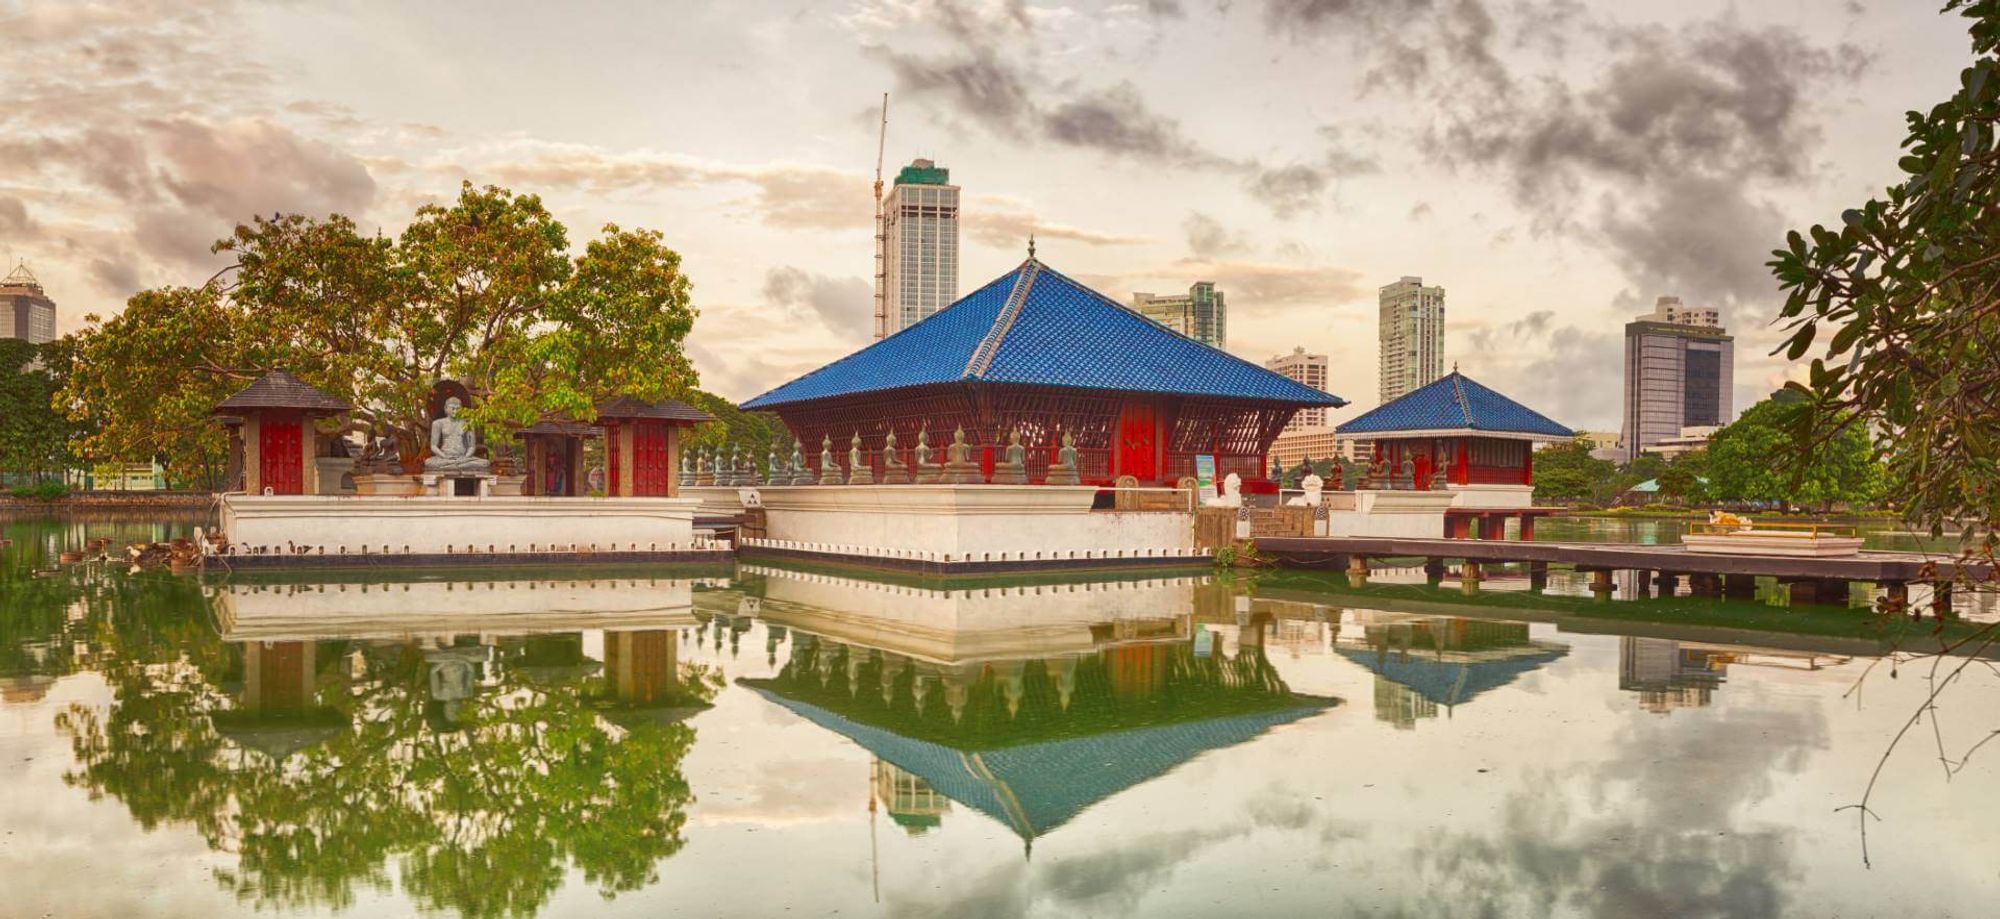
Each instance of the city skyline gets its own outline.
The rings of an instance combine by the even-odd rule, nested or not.
[[[1107,296],[1211,280],[1235,298],[1230,350],[1253,358],[1301,345],[1330,357],[1328,388],[1366,406],[1376,379],[1373,284],[1412,271],[1446,278],[1459,293],[1444,347],[1470,370],[1581,428],[1617,427],[1618,387],[1571,385],[1621,370],[1615,323],[1664,293],[1715,306],[1743,341],[1735,404],[1769,393],[1791,368],[1770,352],[1778,292],[1761,264],[1789,228],[1837,220],[1840,207],[1891,182],[1902,113],[1950,90],[1965,41],[1961,23],[1919,6],[1825,4],[1825,16],[1698,1],[1663,10],[1568,4],[1460,2],[1389,18],[1354,5],[930,2],[666,9],[606,6],[571,13],[505,4],[476,17],[450,6],[345,11],[164,0],[146,15],[38,2],[0,12],[7,34],[0,244],[38,271],[67,333],[145,286],[200,283],[220,265],[208,244],[254,214],[340,211],[394,234],[414,204],[451,198],[461,178],[540,194],[579,239],[606,221],[660,229],[683,256],[703,313],[688,346],[707,387],[737,399],[864,344],[871,336],[871,184],[881,90],[891,91],[887,160],[930,157],[978,180],[963,202],[961,276],[990,277],[1019,262],[1027,238]],[[1198,81],[1176,64],[1196,52],[1239,79]],[[654,91],[689,71],[715,74],[698,93]]]

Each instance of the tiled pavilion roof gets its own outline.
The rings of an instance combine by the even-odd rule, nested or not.
[[[245,412],[261,410],[297,410],[306,412],[331,414],[349,411],[352,407],[332,397],[283,370],[272,370],[216,406],[212,413],[226,415],[238,415]]]
[[[619,396],[598,406],[596,415],[601,419],[630,419],[662,420],[689,423],[698,423],[716,420],[713,416],[678,400],[669,399],[651,404],[629,396]]]
[[[1033,259],[917,324],[743,403],[745,409],[768,409],[814,400],[956,382],[977,382],[1255,400],[1306,406],[1341,406],[1345,401],[1176,333]]]
[[[1457,432],[1525,436],[1533,438],[1565,439],[1574,437],[1576,432],[1456,371],[1337,426],[1336,432],[1343,435],[1387,435],[1406,432]]]

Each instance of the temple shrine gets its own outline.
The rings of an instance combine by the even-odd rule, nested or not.
[[[1336,427],[1340,439],[1373,441],[1365,460],[1370,469],[1364,492],[1443,492],[1451,496],[1434,502],[1443,515],[1443,535],[1455,538],[1501,538],[1507,518],[1519,519],[1521,540],[1533,539],[1533,519],[1558,509],[1533,507],[1533,448],[1536,443],[1566,441],[1576,436],[1574,431],[1453,369],[1451,373]],[[1432,532],[1395,535],[1437,535]]]
[[[980,482],[1017,482],[1051,485],[1050,466],[1060,464],[1065,436],[1075,443],[1075,481],[1101,487],[1122,480],[1142,486],[1174,487],[1196,474],[1196,456],[1214,456],[1216,480],[1235,472],[1248,493],[1275,493],[1263,460],[1272,442],[1298,408],[1344,406],[1345,401],[1173,332],[1032,258],[916,325],[747,401],[744,409],[775,411],[811,455],[823,441],[847,446],[857,434],[868,481],[881,482],[889,469],[883,452],[892,432],[901,451],[940,454],[964,430]],[[1009,466],[1008,447],[1016,434],[1024,448],[1020,470]],[[1071,481],[1065,468],[1056,479]]]

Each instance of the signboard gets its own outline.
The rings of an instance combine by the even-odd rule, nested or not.
[[[1215,477],[1215,459],[1213,455],[1200,454],[1195,457],[1195,465],[1197,486],[1200,497],[1203,502],[1219,498]]]

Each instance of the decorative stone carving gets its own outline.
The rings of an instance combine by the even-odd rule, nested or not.
[[[823,435],[822,451],[820,459],[821,471],[819,485],[838,485],[845,484],[838,465],[832,452],[832,443],[829,435]]]
[[[1320,476],[1309,472],[1303,478],[1300,483],[1304,494],[1291,499],[1287,502],[1288,506],[1312,507],[1320,507],[1323,500],[1322,493],[1324,482]]]
[[[1004,453],[1004,459],[995,464],[993,484],[1001,484],[1024,485],[1028,483],[1025,465],[1026,452],[1020,441],[1019,431],[1010,431]]]
[[[431,455],[424,463],[424,472],[433,474],[456,476],[475,476],[491,474],[491,465],[487,460],[473,455],[477,442],[476,433],[467,423],[458,419],[463,403],[456,397],[450,397],[444,403],[444,415],[431,421],[429,440]]]
[[[1409,455],[1405,453],[1399,466],[1398,483],[1408,483],[1409,489],[1415,489],[1415,469],[1413,461]]]
[[[762,484],[757,461],[754,452],[754,448],[745,448],[742,455],[742,465],[738,483],[738,487],[755,487]]]
[[[789,473],[781,462],[775,443],[773,443],[768,449],[766,480],[771,485],[785,485],[789,483]]]
[[[1045,485],[1055,485],[1074,486],[1080,484],[1078,465],[1078,453],[1074,446],[1073,435],[1066,431],[1062,436],[1060,449],[1057,462],[1051,465],[1045,478]]]
[[[679,483],[680,487],[688,487],[695,484],[694,457],[693,451],[683,452],[681,459]]]
[[[864,455],[861,438],[857,430],[850,441],[849,462],[849,485],[870,485],[875,484],[872,467]]]
[[[1242,507],[1241,488],[1241,477],[1236,473],[1232,472],[1224,477],[1222,484],[1222,492],[1218,497],[1205,501],[1205,506],[1237,508]]]
[[[914,449],[915,484],[937,484],[941,479],[941,468],[931,459],[932,451],[927,442],[928,438],[927,425],[920,429],[918,442]]]
[[[883,454],[884,470],[882,485],[898,485],[909,484],[910,478],[908,467],[898,457],[896,434],[893,429],[886,434]]]
[[[971,446],[965,442],[965,431],[961,425],[954,431],[953,440],[947,449],[947,460],[944,465],[942,482],[946,484],[981,484],[984,480],[983,473],[979,463],[971,458]]]

